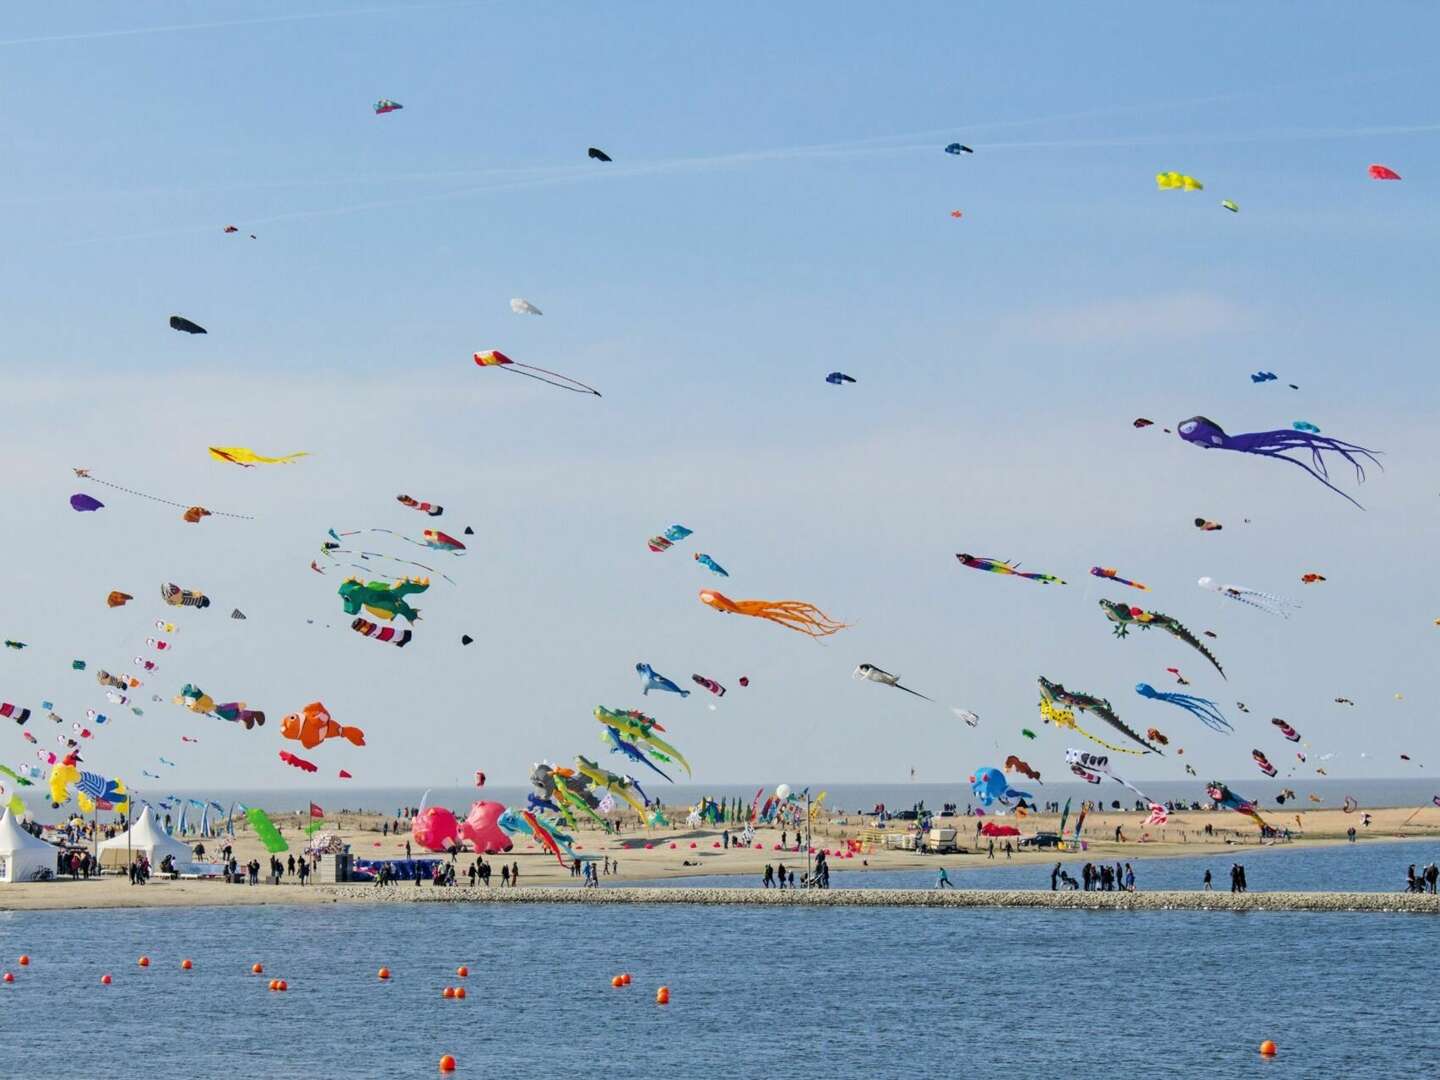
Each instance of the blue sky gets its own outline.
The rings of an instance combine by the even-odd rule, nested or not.
[[[1265,719],[1285,716],[1338,775],[1401,775],[1440,750],[1425,704],[1440,611],[1429,576],[1436,534],[1434,325],[1440,127],[1429,51],[1440,17],[1422,6],[1280,5],[1108,5],[1098,11],[908,4],[902,17],[862,5],[334,4],[83,4],[15,13],[0,38],[8,111],[0,137],[8,276],[0,300],[10,595],[3,633],[33,646],[0,656],[3,700],[53,700],[68,723],[104,700],[68,661],[125,670],[162,608],[152,600],[162,579],[205,589],[216,608],[183,615],[175,649],[140,693],[145,717],[115,717],[86,755],[95,770],[134,779],[160,755],[179,761],[175,787],[293,785],[273,726],[251,734],[168,705],[183,682],[281,714],[318,698],[373,745],[315,750],[324,778],[344,766],[369,785],[447,783],[476,769],[518,783],[532,760],[596,753],[592,705],[653,706],[705,780],[958,778],[1013,751],[1058,775],[1069,739],[1048,728],[1031,744],[1037,674],[1110,698],[1135,727],[1160,726],[1204,775],[1251,776],[1250,748],[1291,758]],[[329,579],[308,570],[327,527],[425,528],[396,492],[444,503],[446,531],[475,527],[473,548],[426,597],[414,645],[390,650],[348,632]],[[1197,413],[1235,432],[1287,427],[1297,418],[1387,454],[1360,492],[1363,514],[1290,467],[1238,455],[1201,452],[1132,418],[1168,425]],[[1228,684],[1169,638],[1111,639],[1089,566],[1113,565],[1155,588],[1123,596],[1213,631]],[[702,608],[697,550],[729,566],[728,596],[808,599],[855,626],[824,643]],[[1175,664],[1230,712],[1238,733],[1225,739],[1131,690]],[[483,347],[577,376],[605,392],[597,401],[472,366]],[[1203,574],[1304,600],[1295,620],[1274,621],[1195,588]],[[74,482],[73,465],[134,488],[256,518],[185,524],[169,508]],[[636,660],[681,680],[702,673],[731,686],[724,701],[639,697]],[[963,549],[1062,574],[1063,590],[963,571],[952,557]],[[207,459],[211,443],[313,453],[299,465],[242,471]],[[848,678],[861,660],[899,673],[937,706]],[[697,531],[663,556],[643,541],[675,520]],[[1160,169],[1200,176],[1203,193],[1156,192]],[[1184,775],[1174,755],[1132,765],[1136,780]],[[194,339],[165,327],[175,311],[211,329]],[[108,507],[81,517],[66,502],[88,489]],[[0,752],[25,762],[34,750],[11,732]],[[1397,168],[1401,184],[1369,181],[1371,161]],[[513,316],[509,297],[529,297],[546,315]],[[102,601],[112,587],[141,598],[113,612]],[[950,704],[981,713],[976,731],[954,722]],[[406,109],[377,118],[369,105],[383,95]],[[860,380],[840,390],[821,381],[836,368]],[[1197,533],[1194,516],[1224,521],[1223,533]]]

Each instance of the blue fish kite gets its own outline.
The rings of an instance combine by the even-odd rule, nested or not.
[[[729,577],[728,572],[707,554],[703,553],[695,553],[694,560],[721,576]]]
[[[640,749],[633,743],[626,740],[616,728],[607,725],[602,740],[610,743],[612,752],[621,753],[633,762],[644,764],[666,780],[673,783],[671,778],[650,761]]]
[[[827,383],[838,386],[844,383],[856,383],[856,379],[842,372],[836,371],[828,374],[825,379]]]
[[[1259,371],[1250,375],[1253,383],[1259,383],[1277,380],[1278,376],[1274,372]]]
[[[650,538],[648,545],[652,552],[662,552],[668,549],[674,542],[685,539],[694,531],[680,524],[674,524],[665,530],[663,534]]]
[[[675,693],[682,697],[689,697],[690,691],[681,688],[671,680],[657,673],[648,663],[637,663],[635,670],[643,678],[642,695],[647,695],[652,689]]]
[[[1321,430],[1319,427],[1307,421],[1301,420],[1297,420],[1292,423],[1292,429],[1299,431],[1319,434]]]

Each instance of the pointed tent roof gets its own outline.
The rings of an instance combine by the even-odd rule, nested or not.
[[[100,843],[98,849],[103,865],[115,865],[114,853],[118,852],[122,865],[127,851],[134,853],[144,853],[152,864],[157,864],[167,854],[173,855],[177,863],[188,864],[193,860],[193,853],[187,845],[169,836],[157,825],[151,808],[146,804],[127,831]]]
[[[32,850],[43,851],[53,858],[57,850],[55,846],[34,836],[19,825],[7,808],[0,812],[0,854],[5,854],[20,850]]]
[[[21,827],[6,808],[0,815],[0,861],[5,865],[0,880],[11,882],[32,880],[43,871],[55,872],[57,867],[57,847],[35,837]]]

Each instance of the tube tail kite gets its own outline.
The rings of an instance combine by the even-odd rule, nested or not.
[[[298,452],[287,455],[274,457],[261,455],[247,447],[218,447],[210,446],[207,451],[213,459],[251,468],[256,464],[289,463],[308,455],[308,452]]]
[[[495,367],[532,378],[557,388],[602,397],[601,392],[577,380],[549,370],[530,365],[517,363],[497,349],[473,353],[473,359],[478,367]]]
[[[1205,449],[1215,448],[1263,456],[1287,462],[1302,469],[1330,490],[1363,510],[1360,503],[1331,483],[1324,456],[1326,452],[1337,454],[1355,469],[1357,483],[1364,483],[1364,461],[1379,466],[1376,452],[1329,436],[1288,429],[1230,435],[1214,422],[1202,416],[1196,416],[1178,423],[1177,434],[1185,441]],[[1310,452],[1310,463],[1286,455],[1291,451]]]
[[[1145,584],[1119,577],[1116,568],[1091,567],[1090,573],[1094,576],[1107,579],[1120,584],[1126,585],[1141,591],[1150,591],[1150,587]]]
[[[1085,693],[1067,691],[1063,685],[1051,682],[1042,676],[1037,679],[1041,696],[1040,711],[1046,721],[1073,730],[1112,751],[1139,755],[1146,752],[1163,753],[1145,738],[1122,722],[1108,701]],[[1075,715],[1077,711],[1083,713],[1092,713],[1135,742],[1146,748],[1143,752],[1110,744],[1079,727]]]
[[[1198,578],[1197,585],[1209,591],[1217,592],[1226,597],[1288,620],[1291,610],[1297,610],[1301,605],[1296,602],[1277,596],[1242,586],[1216,583],[1213,578],[1207,577]]]
[[[814,605],[807,602],[791,600],[733,600],[713,590],[700,590],[699,597],[701,602],[722,613],[730,613],[762,618],[813,637],[822,637],[834,634],[848,625],[832,619]]]
[[[1043,573],[1021,571],[1017,564],[982,556],[974,556],[967,553],[957,553],[956,558],[964,566],[975,569],[1003,575],[1011,575],[1046,584],[1067,584],[1057,576]]]
[[[1138,695],[1149,699],[1169,703],[1185,709],[1202,721],[1206,726],[1218,732],[1228,733],[1233,730],[1232,726],[1219,710],[1218,705],[1211,700],[1192,695],[1175,692],[1164,692],[1155,690],[1150,684],[1141,682],[1135,688]]]

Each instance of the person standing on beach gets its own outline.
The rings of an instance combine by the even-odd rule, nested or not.
[[[514,887],[518,886],[519,871],[518,862],[512,862],[511,867],[511,886]]]
[[[993,837],[989,840],[988,847],[988,859],[994,860],[995,856],[995,846]]]
[[[412,858],[411,849],[411,845],[408,839],[405,843],[405,849],[406,859],[408,860]]]
[[[1051,891],[1058,891],[1058,879],[1061,868],[1061,864],[1058,860],[1051,872]]]
[[[1125,870],[1124,885],[1127,892],[1135,892],[1135,875],[1131,864],[1125,863]]]
[[[767,863],[764,867],[762,878],[762,887],[766,889],[770,888],[773,882],[774,876],[774,870],[772,865]]]
[[[785,888],[786,874],[787,873],[783,863],[779,863],[777,870],[778,887],[781,891]]]
[[[1433,862],[1426,867],[1424,877],[1427,887],[1428,893],[1433,895],[1437,894],[1437,884],[1440,884],[1440,868]]]
[[[728,828],[722,831],[723,849],[728,850],[730,846],[730,835]]]
[[[1238,876],[1239,890],[1242,894],[1248,892],[1248,884],[1245,867],[1241,864],[1238,864]]]
[[[1203,879],[1203,891],[1207,892],[1212,891],[1212,875],[1210,870],[1208,867],[1205,871]]]
[[[509,885],[510,875],[508,866],[502,863],[502,887],[505,887]]]

